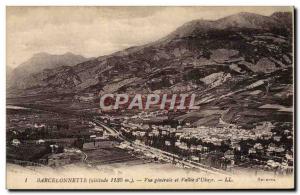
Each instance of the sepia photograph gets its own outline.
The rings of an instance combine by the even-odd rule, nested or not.
[[[11,190],[22,189],[45,189],[148,190],[265,189],[295,189],[295,127],[294,116],[295,104],[294,7],[290,6],[138,6],[6,6],[6,188]]]

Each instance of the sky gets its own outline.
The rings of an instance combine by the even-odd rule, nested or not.
[[[69,52],[82,55],[86,57],[97,57],[115,52],[132,46],[141,45],[157,40],[165,36],[186,22],[196,19],[202,19],[213,20],[240,12],[248,12],[257,13],[263,15],[270,15],[276,11],[291,11],[291,7],[76,7],[6,7],[6,46],[7,66],[16,67],[27,60],[36,53],[45,52],[52,54],[62,54]]]

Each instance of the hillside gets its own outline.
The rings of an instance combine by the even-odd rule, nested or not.
[[[265,121],[280,121],[284,122],[292,120],[291,112],[281,111],[279,107],[291,108],[293,103],[293,74],[292,27],[290,22],[291,13],[274,13],[270,17],[249,13],[240,13],[213,21],[199,20],[188,22],[160,40],[143,46],[133,47],[113,54],[82,62],[74,66],[64,66],[54,69],[48,69],[38,73],[30,75],[22,80],[22,84],[11,90],[12,95],[16,88],[22,95],[31,94],[75,93],[79,95],[85,93],[114,93],[118,92],[135,93],[169,92],[178,93],[197,93],[197,102],[201,107],[200,111],[189,113],[181,116],[177,119],[187,121],[197,125],[219,125],[220,121],[237,124],[247,128],[252,128],[257,123]],[[263,107],[267,104],[272,105],[271,107]]]
[[[90,58],[86,58],[80,55],[76,55],[72,53],[68,52],[64,54],[60,55],[54,55],[46,53],[42,52],[44,53],[39,53],[35,54],[29,59],[25,62],[21,64],[16,68],[10,72],[8,79],[9,83],[9,86],[12,86],[18,88],[25,88],[27,87],[23,85],[23,80],[33,74],[38,73],[45,70],[46,69],[52,69],[57,68],[63,66],[72,66],[85,61],[90,60]]]

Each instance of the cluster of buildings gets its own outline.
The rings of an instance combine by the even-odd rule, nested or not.
[[[227,168],[227,165],[236,166],[240,164],[246,164],[250,166],[255,166],[266,169],[276,169],[283,166],[292,169],[293,165],[293,149],[286,146],[283,140],[288,140],[292,143],[293,136],[291,131],[287,129],[282,131],[282,134],[277,132],[271,131],[274,127],[272,123],[266,122],[253,129],[243,129],[233,125],[229,125],[221,127],[204,127],[206,126],[192,127],[189,123],[182,126],[172,127],[169,125],[155,125],[140,123],[133,123],[125,119],[121,125],[121,132],[128,138],[132,140],[137,140],[143,144],[158,148],[187,157],[191,160],[199,162],[207,161],[208,158],[213,159],[208,164],[216,163],[218,167]],[[222,163],[217,163],[219,161]]]

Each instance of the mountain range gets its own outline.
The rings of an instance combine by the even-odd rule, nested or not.
[[[233,123],[248,128],[252,128],[260,122],[288,122],[292,120],[290,109],[293,105],[293,37],[292,14],[285,12],[277,12],[269,16],[243,12],[216,20],[193,20],[181,26],[162,39],[142,46],[133,47],[108,55],[88,60],[77,56],[71,64],[56,63],[49,65],[41,53],[32,59],[41,59],[40,63],[32,63],[36,60],[30,60],[20,67],[18,71],[23,71],[31,67],[32,71],[12,82],[8,90],[10,94],[16,95],[33,94],[73,93],[80,95],[87,93],[97,94],[110,93],[162,93],[166,92],[181,93],[197,93],[197,104],[201,107],[200,111],[187,113],[176,118],[180,120],[188,121],[196,125],[202,125],[215,126],[221,123]],[[36,67],[29,64],[38,64],[48,68]]]
[[[8,70],[8,77],[9,85],[15,87],[24,87],[26,88],[23,83],[24,79],[42,71],[47,71],[47,69],[52,69],[64,66],[72,66],[85,61],[93,59],[91,58],[86,58],[80,55],[76,55],[70,52],[60,55],[54,55],[43,52],[34,54],[30,59],[29,59],[25,62],[21,64],[16,68],[12,70]]]

